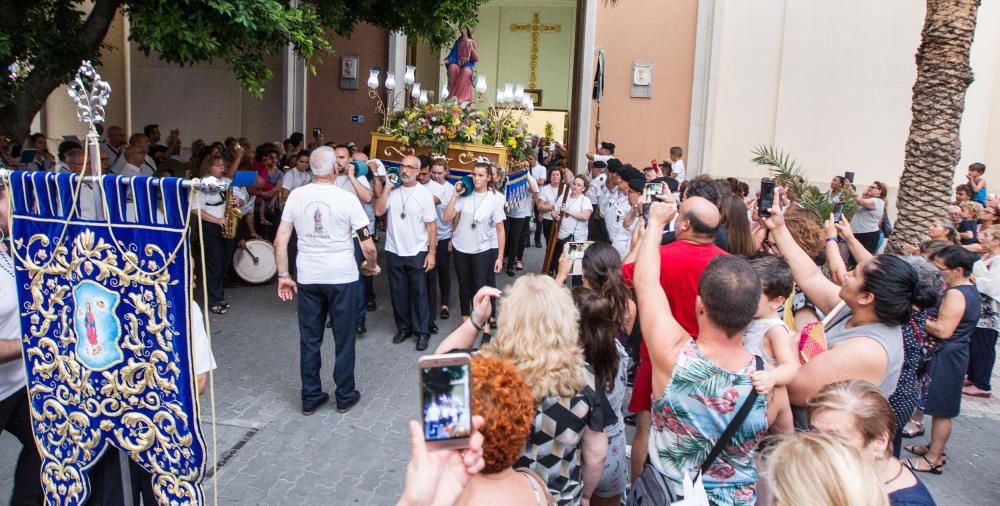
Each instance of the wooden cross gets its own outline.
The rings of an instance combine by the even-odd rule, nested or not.
[[[533,12],[532,21],[530,24],[523,24],[511,23],[510,30],[514,32],[530,32],[531,39],[529,61],[529,78],[528,89],[537,89],[538,39],[539,33],[546,32],[561,32],[561,25],[557,24],[542,24],[540,21],[540,12]]]

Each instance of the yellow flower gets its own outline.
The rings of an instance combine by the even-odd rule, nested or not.
[[[517,146],[517,142],[515,138],[511,137],[507,140],[507,145],[511,148],[516,148]]]

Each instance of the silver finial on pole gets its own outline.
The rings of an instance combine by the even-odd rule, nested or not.
[[[69,95],[77,107],[78,120],[89,124],[89,133],[96,133],[96,124],[105,121],[105,107],[110,96],[111,90],[110,84],[103,80],[94,68],[91,62],[84,60],[81,65],[75,77],[68,85],[68,91]]]

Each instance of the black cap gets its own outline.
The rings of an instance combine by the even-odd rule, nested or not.
[[[606,162],[598,160],[593,162],[593,167],[598,168],[605,168],[608,166]]]
[[[622,170],[623,166],[621,162],[617,159],[613,158],[607,161],[606,164],[608,172],[614,173],[618,173]]]
[[[645,178],[640,176],[641,177],[636,177],[626,178],[630,189],[637,192],[643,192],[646,182]]]
[[[638,170],[631,166],[624,166],[619,172],[620,177],[625,180],[640,179],[645,183],[645,176]]]
[[[601,147],[610,151],[613,153],[615,149],[615,144],[614,144],[610,142],[601,142]]]

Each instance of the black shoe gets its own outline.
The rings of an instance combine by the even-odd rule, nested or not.
[[[537,248],[542,248],[541,242],[537,240],[536,240],[534,244],[534,247]]]
[[[422,335],[418,337],[416,347],[415,349],[418,351],[423,351],[428,348],[429,340],[429,335]]]
[[[507,267],[506,273],[508,277],[513,277],[516,275],[515,268],[511,265]]]
[[[636,426],[636,415],[634,414],[624,415],[624,423],[627,425],[632,426]]]
[[[369,311],[376,311],[377,309],[377,305],[375,301],[371,300],[366,303],[366,310]]]
[[[400,344],[408,338],[412,336],[412,333],[408,332],[404,333],[405,332],[399,332],[393,337],[392,342],[394,344]]]
[[[436,334],[440,331],[439,330],[438,326],[434,323],[433,322],[429,324],[429,332],[432,334]]]
[[[358,335],[362,335],[366,334],[367,330],[364,322],[357,324],[356,330],[356,334]]]
[[[336,411],[341,414],[346,413],[352,409],[353,407],[359,403],[361,396],[360,392],[356,392],[355,396],[354,396],[353,400],[342,406],[340,405],[337,406]]]
[[[328,393],[323,393],[323,395],[319,401],[309,407],[303,405],[302,414],[305,416],[309,416],[313,415],[316,411],[318,407],[324,404],[329,401],[330,397]]]
[[[439,315],[442,320],[448,320],[450,316],[450,312],[448,308],[447,307],[443,307],[440,311],[440,315]]]

